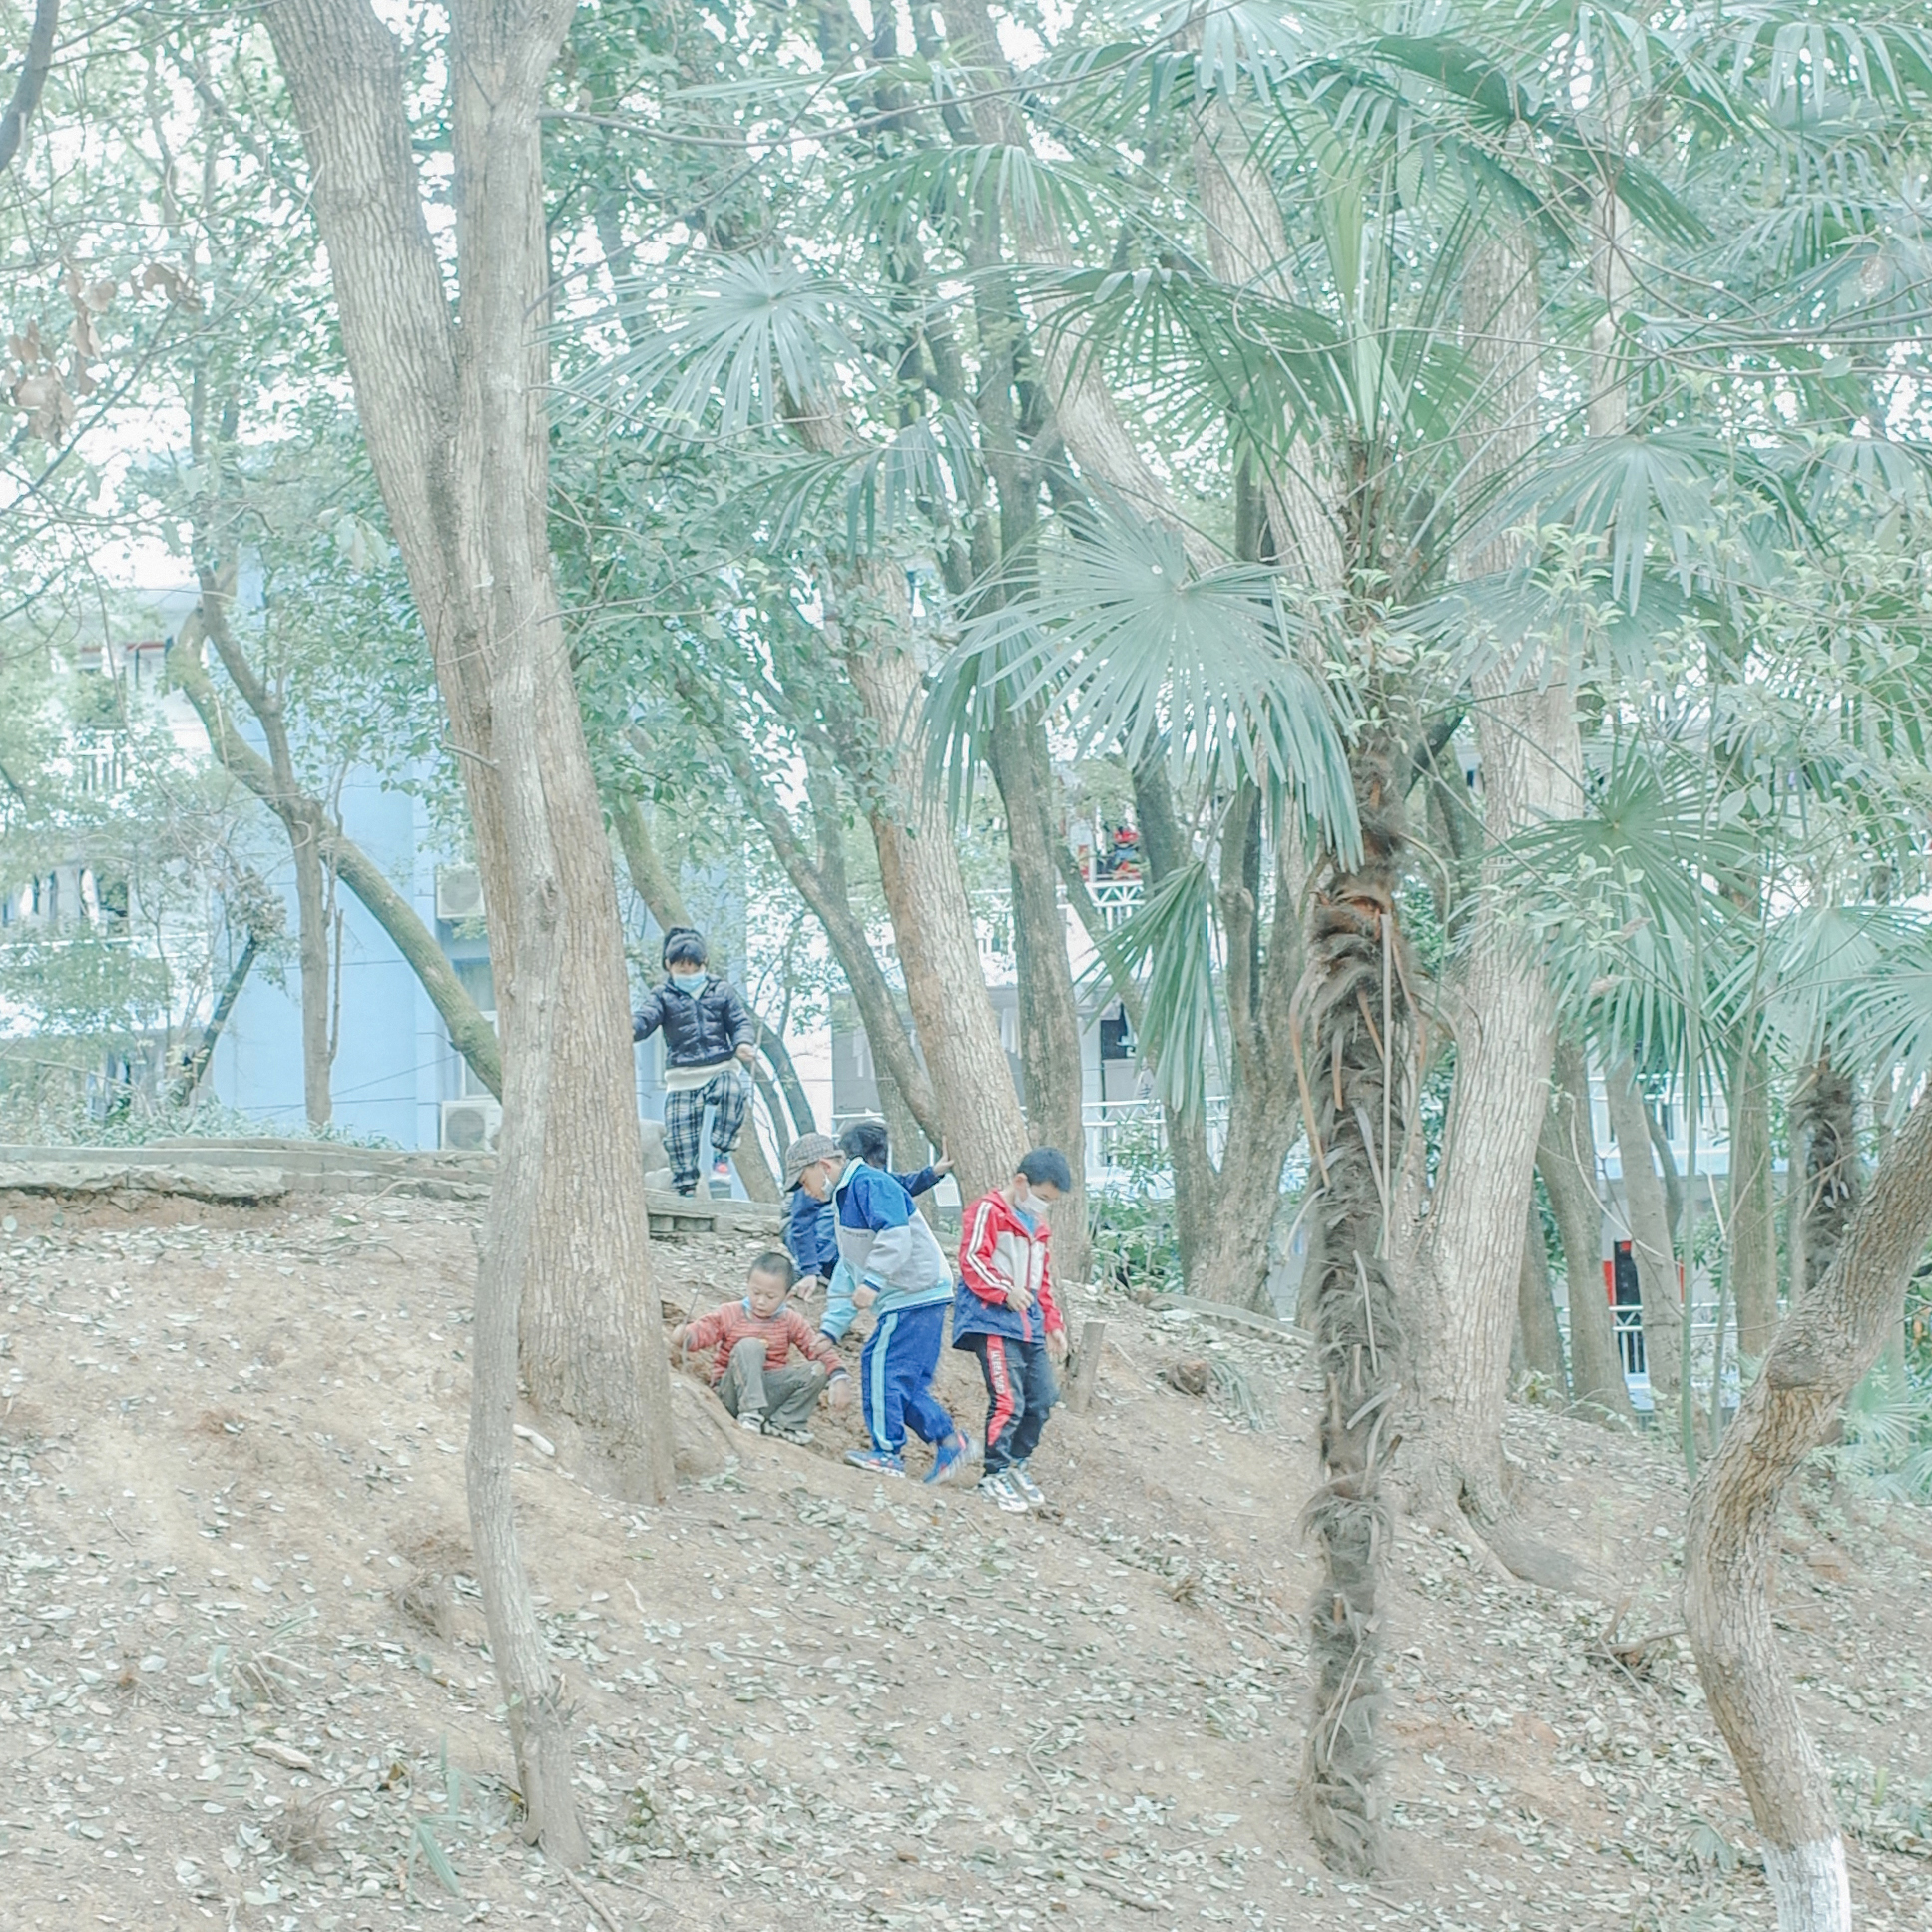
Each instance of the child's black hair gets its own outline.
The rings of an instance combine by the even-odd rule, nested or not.
[[[1057,1148],[1044,1147],[1031,1150],[1019,1162],[1016,1172],[1032,1184],[1054,1185],[1063,1194],[1070,1193],[1073,1185],[1069,1163],[1066,1156]]]
[[[695,929],[684,926],[674,926],[665,936],[662,952],[663,962],[667,969],[682,961],[687,961],[703,966],[708,960],[708,949],[703,936]]]
[[[783,1280],[787,1293],[795,1283],[796,1271],[790,1255],[779,1249],[765,1249],[755,1257],[747,1270],[747,1276],[762,1274]]]
[[[889,1157],[889,1138],[886,1126],[881,1120],[861,1119],[847,1124],[839,1138],[839,1145],[848,1157],[878,1168],[886,1167]]]

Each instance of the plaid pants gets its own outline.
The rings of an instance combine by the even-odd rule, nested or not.
[[[749,1082],[732,1062],[721,1067],[705,1087],[682,1093],[667,1093],[664,1105],[665,1146],[675,1188],[681,1191],[694,1189],[698,1180],[705,1111],[708,1103],[714,1110],[712,1145],[716,1159],[726,1160],[735,1148],[744,1123],[749,1096]]]

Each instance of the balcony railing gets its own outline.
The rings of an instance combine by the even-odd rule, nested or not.
[[[1089,889],[1107,931],[1115,931],[1140,908],[1144,900],[1144,884],[1140,878],[1105,878],[1091,881]]]

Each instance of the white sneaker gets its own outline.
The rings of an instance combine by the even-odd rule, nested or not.
[[[1027,1514],[1027,1504],[1006,1473],[1001,1472],[983,1476],[976,1486],[976,1492],[993,1503],[1004,1513]]]
[[[1045,1508],[1047,1500],[1044,1493],[1031,1477],[1025,1464],[1013,1464],[1005,1473],[1010,1484],[1030,1509]]]
[[[736,1419],[739,1429],[752,1433],[762,1433],[764,1428],[764,1420],[761,1412],[740,1412]]]

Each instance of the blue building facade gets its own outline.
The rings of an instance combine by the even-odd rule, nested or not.
[[[340,888],[339,993],[336,1052],[331,1071],[332,1123],[347,1133],[410,1148],[437,1148],[469,1125],[469,1116],[452,1113],[446,1104],[481,1095],[412,969],[374,918],[346,888]],[[437,875],[455,861],[438,852],[423,802],[409,793],[383,787],[372,772],[359,771],[341,789],[343,830],[379,865],[436,935],[481,1007],[492,1010],[487,942],[472,922],[437,920]],[[257,970],[247,981],[218,1045],[209,1082],[218,1101],[260,1120],[264,1132],[302,1130],[304,1113],[299,974],[292,961],[281,985]],[[293,861],[284,861],[271,880],[286,901],[288,931],[296,926]]]

